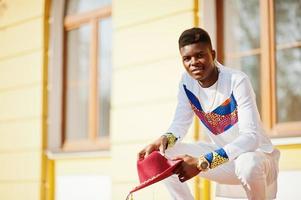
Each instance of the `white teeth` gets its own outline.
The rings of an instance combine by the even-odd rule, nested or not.
[[[192,70],[192,72],[200,71],[204,71],[204,69],[196,69]]]

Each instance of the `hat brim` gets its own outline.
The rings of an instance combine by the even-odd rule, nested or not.
[[[162,180],[172,175],[173,174],[173,170],[183,161],[181,160],[176,160],[178,161],[173,161],[172,166],[167,169],[153,178],[146,181],[137,186],[132,190],[129,192],[131,193],[135,192],[141,189],[153,184]]]

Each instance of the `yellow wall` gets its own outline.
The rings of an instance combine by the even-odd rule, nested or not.
[[[194,25],[194,1],[171,0],[167,1],[156,0],[152,1],[128,0],[129,1],[115,0],[113,3],[114,48],[113,46],[113,93],[111,141],[112,141],[112,160],[114,168],[121,168],[113,174],[113,199],[123,199],[128,191],[139,183],[136,170],[136,155],[140,149],[163,133],[168,127],[171,121],[176,103],[176,95],[178,87],[178,82],[183,71],[178,51],[177,40],[182,31]],[[167,199],[168,194],[165,188],[159,183],[134,194],[139,199]]]
[[[300,170],[301,170],[301,144],[293,144],[289,145],[278,145],[277,148],[281,151],[280,162],[279,167],[281,171]]]
[[[43,18],[44,10],[44,1],[40,0],[11,0],[0,2],[0,194],[1,200],[29,199],[31,200],[40,199],[43,194],[42,190],[43,168],[42,156],[43,142],[43,94],[43,51],[44,45],[43,40],[44,22]]]

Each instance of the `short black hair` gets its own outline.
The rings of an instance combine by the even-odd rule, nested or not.
[[[203,43],[208,44],[210,49],[212,49],[212,47],[211,40],[209,35],[204,29],[195,27],[186,30],[181,34],[178,41],[179,45],[179,49],[187,45],[193,44],[196,43]]]

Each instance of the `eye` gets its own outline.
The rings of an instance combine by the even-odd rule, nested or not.
[[[202,53],[200,53],[196,56],[199,58],[203,58],[204,56],[204,54]]]
[[[186,62],[187,62],[191,59],[188,57],[183,57],[183,61]]]

